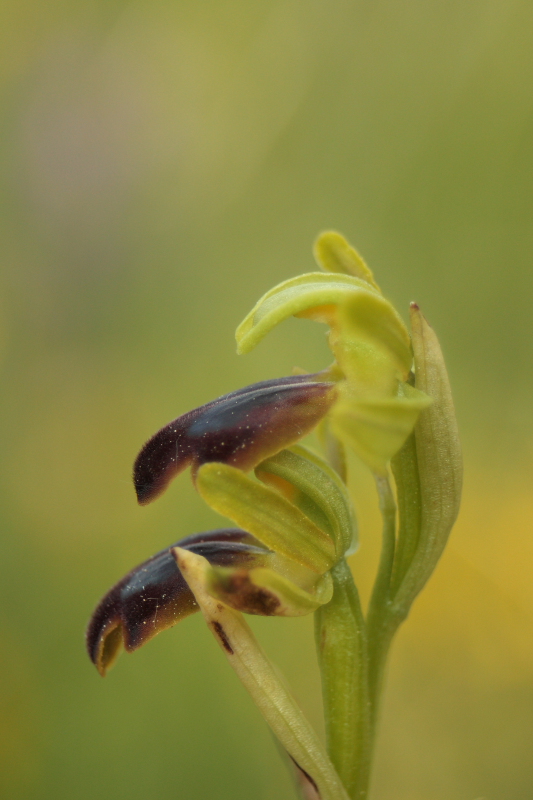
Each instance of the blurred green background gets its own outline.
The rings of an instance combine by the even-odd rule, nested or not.
[[[258,297],[275,282],[313,268],[311,244],[319,230],[333,226],[348,236],[374,269],[387,295],[403,310],[415,298],[440,335],[454,387],[466,461],[465,500],[449,549],[396,641],[388,680],[374,780],[374,800],[530,800],[533,786],[533,540],[532,316],[533,188],[533,4],[525,0],[328,0],[172,0],[48,0],[3,0],[0,6],[1,290],[0,323],[2,462],[0,624],[0,795],[7,800],[175,800],[290,800],[292,785],[268,732],[197,615],[132,656],[124,656],[102,682],[84,653],[83,628],[97,599],[130,567],[181,536],[220,524],[183,475],[153,506],[137,508],[130,480],[131,463],[144,440],[169,419],[228,390],[301,367],[313,370],[328,362],[323,330],[309,322],[289,320],[248,357],[235,357],[233,330]],[[253,626],[315,723],[321,718],[310,620],[253,619]],[[356,463],[352,477],[362,526],[362,546],[352,565],[364,595],[368,593],[379,537],[373,486]]]

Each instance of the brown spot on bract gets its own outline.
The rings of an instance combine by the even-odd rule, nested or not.
[[[233,655],[234,653],[224,629],[219,622],[216,621],[212,623],[212,626],[223,647],[229,654]]]
[[[280,604],[279,598],[265,588],[256,586],[250,579],[248,572],[244,570],[234,572],[229,578],[224,588],[229,604],[234,608],[245,613],[264,616],[272,616],[276,614]]]
[[[295,767],[297,773],[297,777],[305,796],[306,800],[321,800],[321,796],[319,792],[317,784],[314,780],[295,760],[292,755],[288,754]]]

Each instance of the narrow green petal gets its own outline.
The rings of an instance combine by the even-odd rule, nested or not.
[[[348,550],[354,551],[356,544],[356,523],[350,498],[345,485],[335,471],[319,456],[301,446],[293,446],[262,462],[256,469],[257,476],[268,484],[270,476],[274,476],[287,482],[298,490],[298,494],[291,499],[297,505],[306,513],[306,498],[316,505],[327,521],[336,541],[338,557],[342,556]]]
[[[205,501],[217,512],[226,516],[251,533],[270,549],[320,574],[329,570],[335,561],[335,547],[332,539],[297,508],[277,492],[249,477],[239,470],[228,465],[213,462],[200,467],[197,478],[197,489]]]
[[[310,613],[331,600],[333,592],[333,583],[329,572],[318,578],[312,592],[307,591],[268,567],[258,567],[251,570],[211,567],[207,573],[207,588],[210,594],[226,603],[237,611],[264,616],[302,616]]]
[[[379,291],[379,287],[375,281],[372,272],[360,255],[341,234],[335,231],[324,231],[318,236],[313,249],[316,261],[323,269],[329,272],[349,274],[365,281]]]
[[[267,333],[278,324],[290,316],[303,313],[317,307],[337,305],[349,296],[357,292],[373,292],[377,291],[365,281],[350,275],[317,273],[304,274],[281,283],[265,294],[237,328],[236,337],[239,355],[250,352]]]
[[[416,455],[420,495],[420,530],[415,554],[397,596],[396,605],[407,607],[423,587],[435,568],[445,546],[459,510],[462,486],[462,458],[454,407],[449,381],[441,349],[435,333],[414,303],[411,308],[411,320],[413,347],[415,360],[415,385],[435,400],[420,416],[415,427]]]
[[[387,354],[404,381],[407,377],[411,368],[413,358],[409,333],[400,316],[389,301],[377,294],[359,292],[346,300],[338,310],[339,338],[364,342],[377,349]]]
[[[377,474],[386,475],[389,461],[401,447],[413,428],[421,410],[428,407],[432,401],[428,396],[403,383],[404,396],[368,398],[357,400],[346,394],[332,410],[332,427],[350,446],[370,469]]]
[[[176,556],[179,567],[198,603],[207,623],[234,670],[275,735],[299,768],[305,772],[316,786],[321,800],[348,800],[348,796],[318,737],[290,693],[280,680],[258,643],[242,615],[210,596],[206,589],[205,571],[208,567],[206,560],[186,550],[176,548]]]

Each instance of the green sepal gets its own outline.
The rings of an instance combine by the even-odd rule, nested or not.
[[[214,597],[221,600],[234,609],[241,612],[264,616],[302,616],[310,613],[331,600],[333,592],[333,584],[330,571],[316,579],[315,573],[313,591],[308,591],[269,567],[258,567],[250,570],[219,567],[211,567],[206,571],[207,590]]]
[[[319,265],[328,272],[348,274],[363,280],[380,292],[380,289],[375,280],[372,272],[360,255],[341,234],[335,231],[323,231],[316,240],[313,249],[315,259]]]
[[[308,314],[314,309],[335,306],[353,294],[359,292],[377,292],[370,284],[359,278],[338,273],[327,274],[317,272],[304,274],[288,280],[273,288],[262,297],[236,330],[237,352],[241,354],[250,352],[266,334],[278,324],[290,316]],[[327,321],[327,314],[323,321]]]
[[[197,489],[205,501],[216,511],[231,519],[238,525],[248,531],[272,550],[319,574],[328,571],[335,562],[335,548],[333,540],[301,511],[277,492],[249,477],[238,469],[225,464],[211,462],[201,467],[197,475]]]
[[[350,498],[345,485],[337,474],[321,457],[304,447],[297,445],[282,451],[258,465],[255,471],[260,480],[273,485],[280,490],[321,528],[320,517],[326,521],[328,531],[332,532],[336,545],[337,556],[341,558],[347,551],[354,552],[357,544],[357,534],[355,517]],[[285,486],[279,481],[287,482]]]
[[[337,316],[338,332],[334,349],[338,361],[344,372],[349,377],[354,370],[356,374],[360,371],[357,362],[357,355],[365,345],[368,351],[376,350],[376,360],[385,355],[385,367],[387,372],[396,371],[402,380],[406,380],[410,372],[413,358],[409,333],[402,319],[390,302],[380,295],[360,292],[348,298],[339,308]],[[353,369],[347,361],[346,354],[350,353],[350,344],[356,348]],[[370,373],[368,382],[373,383],[373,377]],[[375,369],[380,367],[377,363],[370,366]]]
[[[401,447],[412,430],[421,411],[429,406],[432,401],[430,397],[407,384],[400,384],[400,394],[392,397],[366,397],[358,398],[351,394],[350,388],[345,386],[338,403],[331,412],[332,429],[347,443],[373,472],[380,475],[386,475],[389,461]]]

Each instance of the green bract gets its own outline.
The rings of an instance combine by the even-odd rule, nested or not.
[[[395,475],[404,495],[414,498],[416,502],[404,507],[400,538],[407,539],[406,550],[411,551],[411,557],[406,562],[396,601],[398,608],[404,608],[411,603],[430,577],[441,555],[459,511],[462,488],[462,457],[451,389],[442,353],[436,334],[424,318],[416,304],[411,305],[411,317],[416,373],[416,386],[422,388],[434,401],[419,418],[414,431],[414,441],[398,459],[395,465]]]

